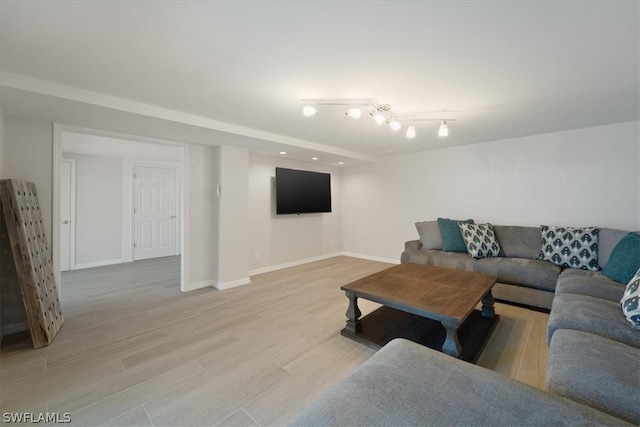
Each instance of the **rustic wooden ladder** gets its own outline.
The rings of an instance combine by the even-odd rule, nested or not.
[[[2,206],[3,215],[21,291],[34,348],[39,348],[50,344],[63,324],[63,320],[56,284],[56,280],[51,261],[49,244],[45,235],[40,208],[38,202],[35,184],[29,182],[10,179],[0,181],[0,202]]]

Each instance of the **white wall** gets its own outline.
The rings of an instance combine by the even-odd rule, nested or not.
[[[123,196],[123,160],[118,158],[67,153],[63,153],[63,158],[69,158],[76,159],[76,213],[75,234],[76,238],[75,247],[75,269],[122,262]]]
[[[343,237],[344,251],[398,260],[405,241],[419,238],[413,223],[438,217],[463,218],[473,217],[477,221],[501,224],[536,226],[543,224],[573,226],[597,226],[633,230],[640,230],[640,142],[639,121],[588,128],[403,155],[383,159],[378,163],[346,168],[343,172]]]
[[[188,259],[188,279],[183,290],[190,290],[208,286],[215,286],[217,278],[218,240],[217,234],[218,208],[218,199],[216,195],[216,186],[218,182],[218,147],[190,145],[185,166],[187,172],[186,177],[188,181],[188,204],[185,210],[185,216],[189,224],[189,245],[186,251]]]
[[[52,199],[53,127],[52,123],[5,117],[5,177],[11,179],[25,180],[35,183],[49,249],[49,256],[51,256],[52,226]]]
[[[311,163],[251,154],[249,166],[249,260],[252,275],[271,270],[276,266],[286,265],[303,260],[319,258],[342,251],[342,206],[340,168],[320,165]],[[276,215],[275,204],[275,190],[274,185],[276,167],[282,167],[328,173],[331,173],[332,213],[296,215]]]
[[[222,145],[219,148],[219,167],[218,176],[221,192],[219,199],[218,245],[218,277],[216,287],[220,289],[224,289],[249,283],[249,257],[248,188],[249,154],[247,148]]]

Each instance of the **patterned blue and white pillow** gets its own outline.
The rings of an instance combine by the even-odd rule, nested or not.
[[[542,225],[540,227],[542,236],[541,243],[541,251],[539,255],[539,259],[546,260],[562,267],[576,268],[594,271],[600,270],[598,263],[598,240],[600,227],[585,227],[581,228],[565,227],[557,227]]]
[[[469,255],[474,258],[502,257],[503,254],[494,233],[492,224],[473,224],[461,222],[457,222],[459,227]]]
[[[635,328],[640,330],[640,268],[631,279],[627,286],[620,302],[623,313],[627,319]]]

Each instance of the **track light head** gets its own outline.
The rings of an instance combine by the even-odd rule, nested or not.
[[[416,134],[416,132],[415,127],[413,123],[411,123],[408,128],[406,133],[406,137],[409,139],[411,139],[415,138]]]
[[[351,107],[353,108],[349,108],[345,113],[347,115],[352,118],[357,119],[361,117],[362,112],[360,108],[356,107]]]
[[[383,114],[376,110],[374,110],[370,112],[370,114],[377,125],[381,125],[385,122],[385,118]]]
[[[401,127],[402,126],[400,122],[394,119],[391,119],[387,121],[387,123],[390,127],[392,130],[397,132]]]
[[[448,128],[446,122],[446,120],[443,120],[439,128],[438,136],[441,137],[447,137],[449,133]]]
[[[307,106],[304,106],[302,111],[304,116],[309,117],[311,117],[317,114],[319,112],[318,111],[314,106],[310,105],[305,105]]]

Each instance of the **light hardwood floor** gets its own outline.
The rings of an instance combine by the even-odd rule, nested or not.
[[[338,257],[255,276],[250,285],[224,291],[205,289],[184,293],[179,290],[179,258],[172,257],[67,273],[63,276],[62,301],[65,323],[51,346],[34,351],[26,339],[4,344],[0,356],[0,406],[3,412],[71,412],[72,425],[227,425],[250,426],[282,425],[329,388],[344,378],[375,353],[372,349],[338,335],[344,325],[347,300],[338,287],[391,265],[347,257]],[[496,303],[496,312],[502,317],[477,364],[537,387],[542,387],[547,359],[545,332],[548,314]],[[363,315],[376,308],[376,304],[360,299]]]

